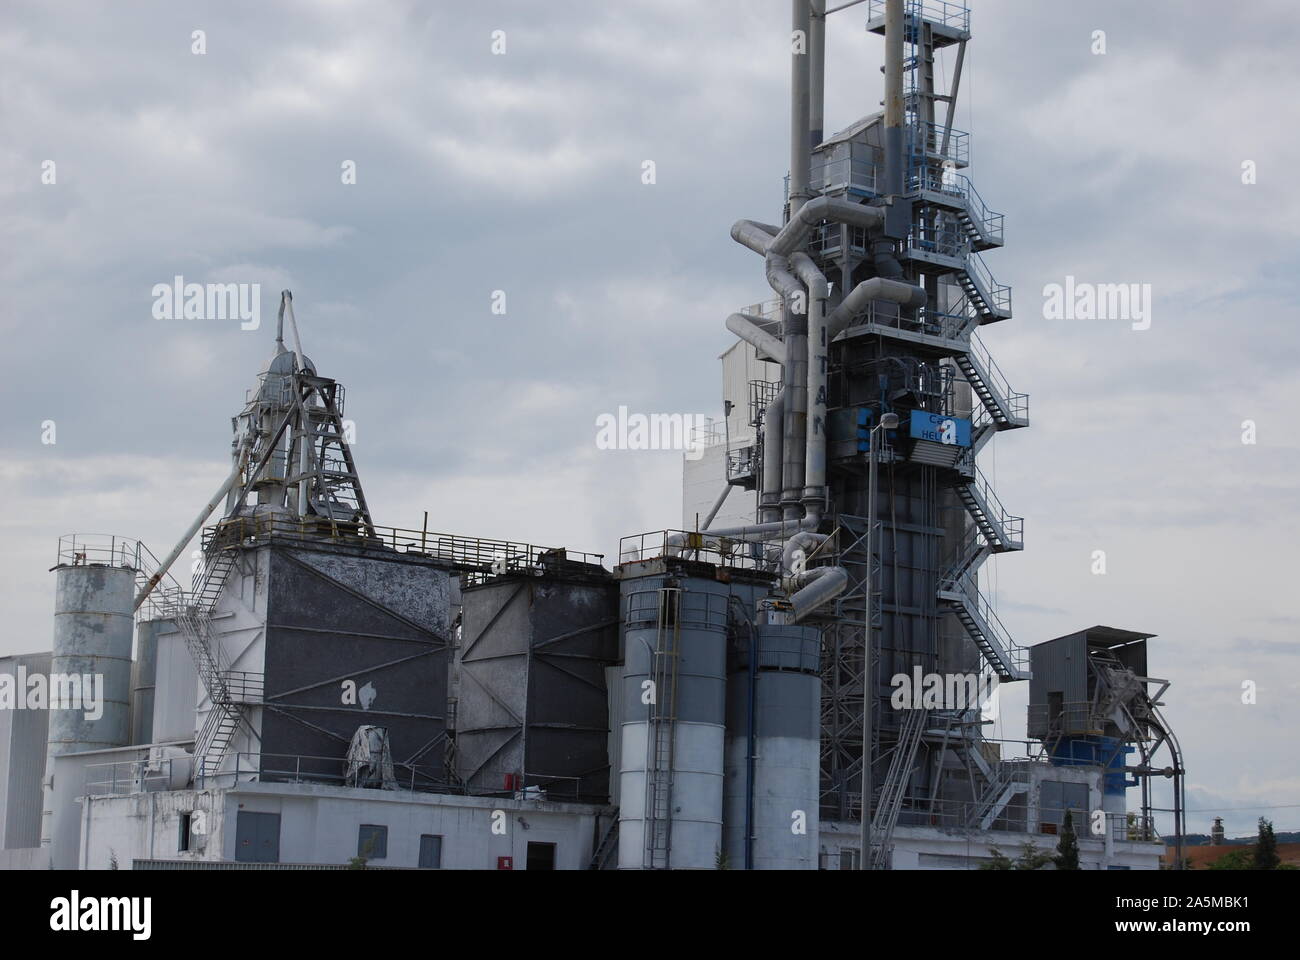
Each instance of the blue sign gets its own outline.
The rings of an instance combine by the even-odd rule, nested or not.
[[[929,413],[919,410],[913,410],[910,416],[910,437],[950,445],[969,447],[971,443],[971,422],[966,419]]]

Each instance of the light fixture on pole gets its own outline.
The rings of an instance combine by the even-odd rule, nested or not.
[[[861,806],[859,869],[870,869],[870,800],[872,787],[871,766],[871,707],[874,696],[874,680],[872,656],[873,646],[872,625],[875,600],[873,534],[876,523],[876,500],[879,440],[877,435],[880,431],[896,429],[900,423],[897,414],[891,412],[882,414],[880,421],[869,433],[868,511],[866,541],[867,571],[865,586],[865,601],[863,692]]]

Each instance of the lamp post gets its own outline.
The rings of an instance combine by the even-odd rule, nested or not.
[[[874,697],[873,648],[873,613],[875,598],[873,552],[876,521],[876,501],[879,439],[877,435],[882,430],[897,429],[900,418],[894,413],[883,413],[879,422],[869,433],[868,527],[866,537],[867,571],[865,590],[865,602],[862,742],[861,813],[859,869],[869,869],[870,853],[870,802],[872,786],[871,742],[872,738],[871,709]]]

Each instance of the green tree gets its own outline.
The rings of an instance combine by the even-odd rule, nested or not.
[[[1254,850],[1253,869],[1260,870],[1277,870],[1281,862],[1280,857],[1277,852],[1277,844],[1272,823],[1261,816],[1258,822],[1258,836]]]
[[[1021,856],[1017,859],[1015,869],[1022,870],[1038,870],[1053,861],[1053,856],[1049,853],[1038,851],[1033,841],[1030,841],[1023,846]]]
[[[1252,868],[1253,858],[1252,848],[1247,846],[1241,846],[1206,864],[1206,869],[1213,870],[1246,870]]]
[[[1079,870],[1079,849],[1076,835],[1073,826],[1072,815],[1070,811],[1066,811],[1063,829],[1057,848],[1057,853],[1053,860],[1058,870]]]
[[[1014,869],[1013,861],[1001,853],[999,849],[995,847],[990,847],[991,860],[981,864],[979,870],[1010,870]]]

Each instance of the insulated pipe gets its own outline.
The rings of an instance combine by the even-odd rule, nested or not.
[[[788,574],[794,573],[792,567],[796,552],[801,550],[805,551],[805,557],[828,539],[829,535],[818,534],[807,531],[801,531],[788,539],[784,546],[782,554],[782,568]]]
[[[807,254],[797,253],[791,257],[791,264],[809,292],[808,332],[807,339],[805,469],[801,499],[809,515],[820,514],[826,504],[826,433],[829,339],[826,326],[826,316],[829,287],[825,276]]]
[[[762,327],[763,319],[742,313],[732,313],[726,320],[727,329],[743,340],[755,347],[760,357],[766,357],[784,365],[786,361],[786,350],[782,341]]]
[[[743,219],[736,222],[731,229],[731,235],[734,240],[761,255],[765,254],[772,239],[781,229],[778,227],[747,219]]]
[[[844,568],[836,566],[812,568],[799,578],[808,582],[790,597],[790,602],[793,609],[794,622],[798,623],[844,591],[848,583],[848,574]]]
[[[707,534],[674,533],[667,536],[667,554],[675,557],[685,549],[718,549],[723,539],[750,541],[763,541],[787,537],[816,525],[816,519],[803,518],[796,520],[784,520],[708,531]]]
[[[764,522],[774,522],[780,519],[780,503],[782,476],[781,470],[784,420],[784,389],[780,389],[767,406],[764,415],[764,437],[762,487],[759,504],[759,519]]]
[[[832,340],[841,332],[849,327],[855,317],[861,313],[873,301],[882,300],[913,308],[924,306],[928,299],[925,290],[921,287],[899,281],[876,277],[859,283],[826,318],[826,332],[828,340]]]
[[[810,113],[809,128],[809,141],[810,149],[815,148],[821,143],[824,135],[825,30],[826,0],[812,0],[810,15],[809,48]]]
[[[903,191],[903,133],[904,111],[903,88],[903,0],[885,0],[885,94],[884,98],[885,170],[885,192],[891,196],[900,196]]]
[[[733,485],[727,482],[700,526],[702,530],[706,530],[718,513],[725,502]]]
[[[801,514],[800,504],[805,480],[805,440],[807,429],[808,381],[808,323],[807,312],[797,312],[794,307],[806,298],[800,289],[798,298],[787,298],[783,314],[783,337],[786,349],[786,362],[783,366],[784,389],[786,396],[783,423],[782,476],[781,510],[785,519],[797,519]]]
[[[767,255],[788,256],[803,246],[810,228],[823,220],[831,220],[865,228],[869,230],[879,230],[884,222],[885,213],[883,207],[866,205],[838,198],[821,196],[811,200],[801,206],[796,215],[792,216],[772,240],[767,249]]]
[[[810,17],[809,0],[792,0],[792,26],[793,32],[792,53],[790,167],[789,210],[791,219],[809,199],[810,153],[809,141],[810,107],[810,51],[809,47]]]

